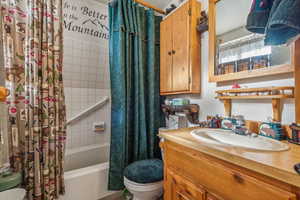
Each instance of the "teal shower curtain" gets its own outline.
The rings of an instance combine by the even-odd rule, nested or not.
[[[158,130],[163,124],[163,119],[160,109],[159,82],[159,44],[160,22],[162,18],[154,15],[154,11],[142,7],[130,0],[115,0],[109,4],[110,28],[110,60],[111,94],[112,102],[111,115],[111,146],[110,157],[109,190],[120,190],[124,188],[123,181],[123,171],[126,166],[134,161],[160,157],[159,140],[157,136]]]

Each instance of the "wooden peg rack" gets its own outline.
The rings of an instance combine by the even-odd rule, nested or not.
[[[217,96],[216,98],[223,101],[225,109],[225,112],[226,116],[231,116],[232,104],[232,100],[237,99],[271,99],[272,101],[273,113],[273,120],[276,121],[280,122],[281,120],[282,106],[282,99],[293,98],[294,98],[294,87],[266,87],[264,88],[250,88],[236,89],[222,90],[216,91]]]

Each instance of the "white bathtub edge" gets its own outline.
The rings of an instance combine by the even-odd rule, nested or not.
[[[70,179],[75,178],[86,175],[109,168],[109,162],[107,162],[105,163],[99,164],[83,168],[69,171],[65,172],[65,176],[64,174],[65,179]]]
[[[65,156],[68,156],[82,152],[83,152],[96,149],[105,147],[109,147],[110,145],[109,143],[105,143],[103,144],[99,144],[86,146],[73,149],[67,149],[66,152]]]

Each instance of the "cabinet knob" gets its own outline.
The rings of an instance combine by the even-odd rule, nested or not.
[[[241,184],[244,183],[244,180],[241,175],[237,174],[234,174],[233,176],[236,181]]]
[[[172,54],[175,54],[177,52],[174,50],[172,50]]]
[[[169,50],[168,55],[172,55],[172,51],[170,51]]]

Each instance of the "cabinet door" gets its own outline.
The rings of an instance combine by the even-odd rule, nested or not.
[[[165,93],[172,92],[172,51],[173,47],[172,40],[172,16],[171,16],[162,21],[160,26],[161,30],[160,39],[161,42],[160,51],[161,56],[160,61],[161,62],[160,67],[160,91],[161,93]]]
[[[168,172],[168,179],[169,183],[168,185],[169,187],[166,192],[169,192],[169,195],[168,200],[205,200],[205,191],[199,186],[197,186],[190,182],[184,178],[180,176],[174,174],[173,172],[169,171]]]
[[[189,49],[190,22],[189,11],[189,3],[186,3],[175,12],[172,17],[173,23],[173,52],[172,50],[173,58],[173,91],[190,91],[190,83],[189,85],[190,80]]]

